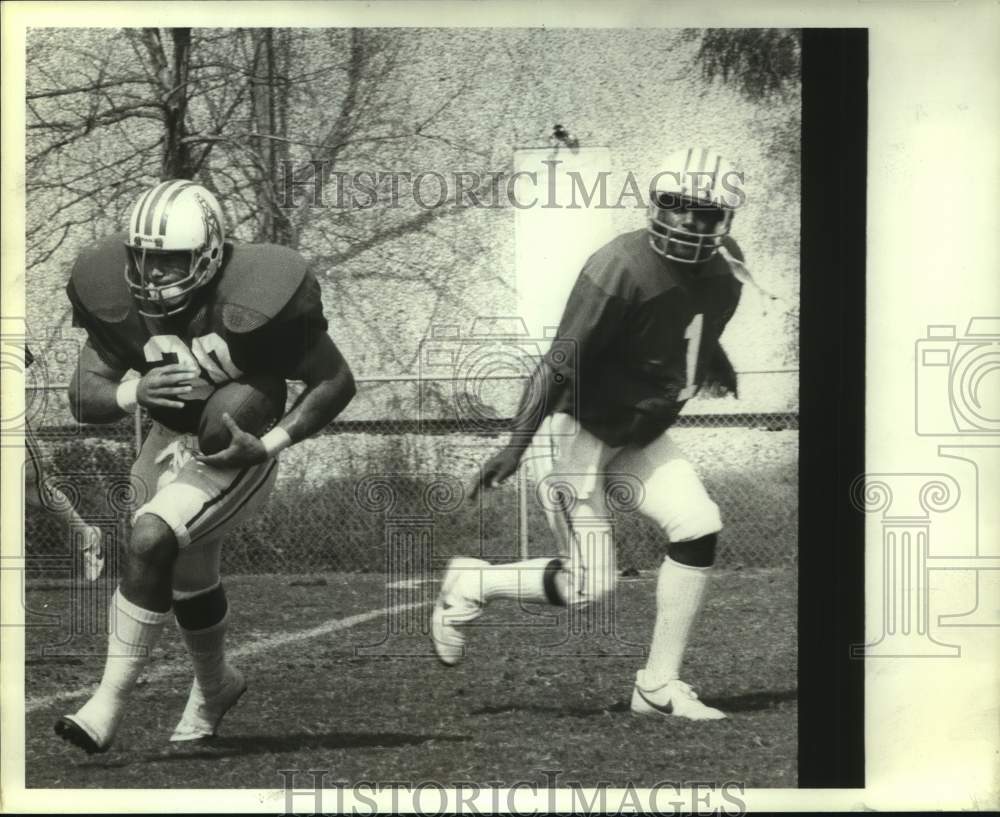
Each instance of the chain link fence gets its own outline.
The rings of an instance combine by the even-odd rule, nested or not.
[[[452,395],[447,384],[414,378],[360,378],[358,395],[345,413],[319,434],[283,452],[276,488],[263,512],[230,537],[224,548],[224,567],[228,573],[301,573],[331,571],[373,571],[406,574],[400,554],[415,545],[437,565],[456,553],[501,561],[552,554],[555,546],[533,486],[524,475],[470,503],[466,492],[478,466],[505,443],[510,413],[497,404],[514,405],[521,386],[500,380],[490,385],[502,399],[485,400],[482,388],[471,410],[468,395]],[[726,527],[720,537],[719,564],[730,567],[782,565],[797,559],[798,414],[794,410],[734,412],[743,402],[730,399],[692,401],[670,433],[694,464],[721,510]],[[72,421],[63,386],[35,386],[26,395],[26,415],[43,452],[45,476],[71,498],[85,518],[117,529],[119,543],[127,535],[128,501],[122,489],[148,423],[141,415],[109,426],[80,426]],[[625,503],[611,502],[620,569],[654,567],[663,556],[663,532]],[[29,569],[67,556],[68,537],[42,510],[26,508],[25,537]],[[794,372],[741,374],[787,376]]]

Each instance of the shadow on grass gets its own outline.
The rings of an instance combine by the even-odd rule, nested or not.
[[[629,700],[623,700],[606,707],[581,707],[515,703],[482,707],[472,711],[471,715],[494,715],[518,712],[532,712],[538,714],[585,718],[630,712]],[[772,709],[784,703],[797,700],[798,694],[797,689],[765,691],[723,697],[701,698],[707,705],[716,707],[727,713],[750,712]]]
[[[381,732],[332,732],[323,734],[300,733],[285,735],[236,735],[220,737],[173,748],[167,753],[152,755],[145,758],[145,762],[155,763],[194,760],[210,760],[238,756],[288,753],[306,750],[325,749],[329,750],[344,749],[389,748],[423,745],[432,742],[460,743],[471,740],[469,736],[442,734],[420,734]]]
[[[701,699],[707,704],[720,709],[727,713],[760,711],[777,707],[784,703],[797,701],[798,695],[798,689],[787,689],[783,690],[763,691],[732,696],[705,698]]]
[[[561,705],[519,704],[515,703],[482,707],[472,711],[471,715],[493,715],[530,712],[538,714],[567,717],[589,718],[593,717],[606,716],[613,713],[628,711],[629,707],[627,702],[620,702],[607,707],[578,707]]]

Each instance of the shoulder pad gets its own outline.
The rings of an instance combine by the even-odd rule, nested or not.
[[[217,291],[217,302],[222,308],[222,319],[227,330],[238,333],[253,331],[277,316],[297,291],[307,273],[307,262],[298,252],[289,248],[271,244],[234,244],[229,258],[221,271]]]
[[[124,277],[127,262],[126,233],[119,233],[108,237],[82,251],[73,266],[70,276],[70,283],[82,307],[87,313],[104,322],[119,323],[125,320],[132,310],[133,302]]]

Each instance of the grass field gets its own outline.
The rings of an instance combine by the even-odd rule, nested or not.
[[[141,682],[115,745],[106,755],[88,757],[53,736],[55,718],[79,707],[102,671],[104,636],[77,634],[64,646],[75,597],[68,582],[36,582],[28,587],[28,610],[53,617],[51,625],[27,629],[25,781],[28,787],[111,788],[281,788],[280,770],[330,770],[330,781],[434,781],[440,784],[534,781],[543,785],[554,770],[565,783],[651,786],[660,781],[739,781],[750,787],[796,786],[796,581],[793,569],[718,570],[687,658],[685,677],[706,701],[730,713],[729,720],[707,723],[639,719],[627,710],[631,684],[653,624],[655,572],[620,581],[615,607],[614,637],[572,633],[565,616],[550,609],[491,606],[472,636],[467,661],[449,670],[428,655],[424,634],[436,584],[387,590],[380,574],[230,577],[226,581],[231,607],[231,648],[250,685],[248,693],[224,721],[219,738],[201,745],[173,746],[166,741],[183,707],[190,681],[186,656],[173,627],[168,627],[145,682]],[[383,610],[389,605],[410,605],[391,619]]]

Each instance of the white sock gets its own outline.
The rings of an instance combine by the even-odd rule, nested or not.
[[[211,698],[221,689],[226,673],[226,666],[224,647],[228,617],[228,611],[223,619],[212,626],[199,630],[188,630],[177,625],[191,658],[195,675],[195,684],[206,698]]]
[[[171,613],[149,611],[127,600],[119,587],[114,594],[109,611],[110,631],[105,669],[99,688],[92,698],[76,713],[76,718],[84,725],[99,744],[107,744],[113,737],[123,717],[128,698],[138,677],[149,662],[153,650]]]
[[[550,567],[555,560],[550,557],[497,565],[490,565],[482,567],[482,599],[484,603],[496,599],[509,599],[532,603],[553,603],[546,589],[546,570],[554,571],[556,566]],[[559,586],[559,592],[563,595],[564,579],[558,577],[564,572],[560,569],[557,575],[549,579]]]
[[[192,662],[195,677],[192,689],[194,694],[203,693],[203,697],[210,698],[220,691],[226,674],[227,667],[224,648],[229,614],[228,602],[219,580],[212,585],[196,591],[173,590],[174,610],[178,628]]]
[[[641,676],[641,683],[645,688],[652,689],[678,677],[684,652],[692,629],[701,607],[711,571],[711,567],[694,567],[681,564],[666,557],[660,568],[656,593],[657,607],[655,626],[646,667]]]

